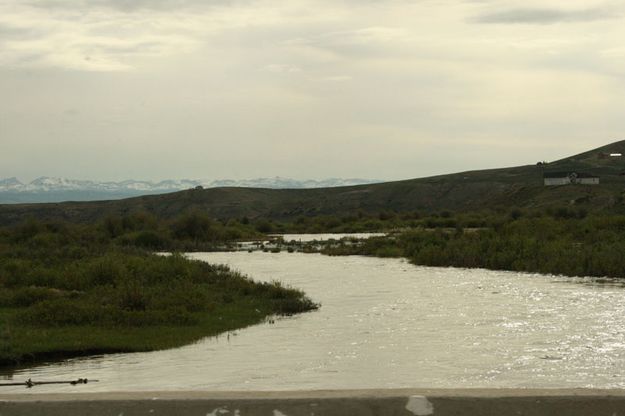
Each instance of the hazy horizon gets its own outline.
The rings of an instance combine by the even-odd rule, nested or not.
[[[0,177],[0,181],[15,178],[24,185],[42,178],[59,179],[82,181],[100,182],[104,183],[109,182],[119,183],[127,181],[148,182],[156,184],[166,181],[203,181],[207,182],[234,181],[244,181],[280,179],[285,180],[292,180],[300,182],[309,181],[322,182],[332,180],[354,180],[369,181],[372,183],[381,181],[374,178],[342,178],[332,177],[310,178],[293,178],[280,176],[236,179],[230,178],[165,178],[153,180],[138,178],[128,178],[116,181],[93,179],[74,178],[68,177],[60,177],[46,175],[27,179],[14,176]]]
[[[236,180],[277,176],[296,179],[369,178],[386,181],[416,178],[463,171],[530,164],[540,160],[554,160],[620,140],[625,124],[620,107],[625,86],[624,5],[611,1],[430,0],[300,1],[287,4],[271,0],[34,0],[27,2],[0,0],[0,141],[0,178],[17,177],[26,182],[41,176],[104,181],[215,178]]]
[[[445,172],[440,172],[429,175],[421,176],[387,179],[383,179],[368,177],[332,177],[328,176],[308,177],[295,177],[276,175],[270,176],[248,177],[243,176],[237,177],[216,177],[212,178],[202,177],[158,177],[155,179],[149,179],[138,177],[130,177],[119,179],[109,179],[74,177],[65,177],[49,175],[44,175],[32,177],[19,177],[15,175],[7,176],[0,176],[0,180],[15,178],[24,184],[43,178],[53,178],[83,181],[106,182],[140,181],[156,183],[169,180],[178,181],[226,181],[230,180],[235,181],[240,181],[264,179],[282,179],[300,181],[323,181],[336,179],[337,180],[357,180],[368,181],[371,183],[388,182],[424,178],[435,176],[459,173],[478,170],[483,170],[505,168],[510,168],[520,166],[532,165],[538,162],[551,162],[559,160],[576,154],[573,153],[556,155],[553,159],[545,159],[533,160],[526,163],[520,163],[516,165],[498,165],[487,167],[478,167],[474,169],[460,170],[453,170]],[[592,150],[590,147],[583,149],[579,149],[580,153]],[[610,142],[596,147],[601,147],[615,142]]]

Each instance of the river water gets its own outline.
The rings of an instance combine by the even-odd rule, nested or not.
[[[175,349],[148,353],[116,354],[92,358],[80,358],[14,372],[13,379],[64,380],[86,377],[101,381],[85,386],[38,386],[28,392],[46,392],[144,390],[281,390],[425,387],[572,387],[625,388],[625,289],[616,281],[598,281],[497,271],[418,267],[401,260],[358,257],[330,257],[317,254],[244,252],[190,254],[193,258],[229,265],[259,280],[278,280],[301,289],[322,305],[319,310],[258,325]],[[25,392],[22,387],[1,392]]]
[[[354,239],[366,239],[372,237],[386,236],[386,233],[323,233],[321,234],[273,234],[274,237],[282,237],[285,242],[289,242],[293,241],[300,242],[325,241],[329,240]]]

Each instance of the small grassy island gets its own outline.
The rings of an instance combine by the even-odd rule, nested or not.
[[[113,234],[110,221],[94,226],[27,221],[17,226],[0,230],[0,365],[9,366],[43,360],[101,353],[147,351],[180,346],[213,335],[258,323],[275,314],[291,314],[312,310],[318,307],[300,291],[283,287],[278,283],[259,283],[226,268],[188,259],[178,254],[167,256],[153,254],[139,246],[154,244],[155,232],[146,230],[146,222],[134,218],[126,218],[127,228],[124,240]],[[192,244],[179,233],[179,243]],[[134,239],[128,244],[129,235]]]

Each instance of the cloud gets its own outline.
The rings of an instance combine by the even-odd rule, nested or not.
[[[125,7],[123,1],[94,0],[90,6],[80,6],[83,2],[78,0],[63,2],[51,1],[48,5],[38,1],[24,4],[0,1],[0,66],[16,68],[22,67],[43,68],[50,67],[84,71],[116,71],[133,69],[138,61],[145,58],[173,56],[197,50],[201,43],[201,38],[217,26],[211,25],[213,14],[209,13],[204,14],[180,9],[170,11],[152,10],[137,14],[130,14],[122,10],[93,8],[93,4],[109,3],[121,8]],[[161,0],[154,3],[182,4],[183,0],[166,2]],[[143,2],[139,1],[137,7]]]
[[[344,45],[362,45],[374,43],[396,42],[404,40],[410,36],[409,32],[403,28],[380,26],[367,27],[351,30],[345,30],[323,33],[304,38],[298,38],[287,41],[288,44],[315,45],[339,44]]]
[[[231,5],[237,3],[237,0],[68,0],[31,0],[28,4],[34,7],[48,9],[81,9],[104,8],[113,9],[126,12],[131,12],[143,10],[178,10],[192,8]]]
[[[299,67],[294,65],[282,64],[271,64],[261,68],[265,71],[271,72],[274,73],[292,73],[301,72],[302,69]]]
[[[479,23],[494,24],[550,24],[564,22],[589,22],[617,18],[619,14],[606,8],[596,8],[577,10],[568,10],[549,8],[516,8],[483,14],[472,19],[472,21]]]
[[[283,46],[310,50],[325,51],[337,56],[349,57],[354,58],[358,56],[363,57],[363,56],[370,57],[388,54],[413,40],[411,32],[403,27],[381,26],[371,26],[344,30],[324,32],[313,34],[308,36],[289,39],[282,42]]]
[[[353,77],[346,75],[337,75],[333,76],[329,76],[320,79],[323,81],[334,82],[340,82],[351,81]]]
[[[253,44],[264,40],[269,46],[273,40],[262,38],[264,34],[279,36],[281,24],[288,22],[295,27],[294,16],[299,11],[296,7],[291,16],[290,8],[268,7],[258,3],[265,0],[36,0],[0,0],[0,67],[21,68],[55,68],[85,71],[124,71],[150,67],[151,62],[175,62],[188,55],[199,57],[208,50],[221,51],[228,45],[233,48],[224,54],[232,54],[249,46],[241,42],[248,36]],[[277,57],[266,62],[279,62],[286,58]]]
[[[37,35],[37,31],[31,28],[21,27],[4,24],[0,22],[0,39],[17,38],[24,39],[22,38],[35,36]]]

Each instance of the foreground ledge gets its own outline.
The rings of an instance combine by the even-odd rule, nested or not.
[[[65,394],[22,394],[0,395],[0,416],[40,415],[63,416],[143,416],[162,415],[191,416],[331,416],[368,415],[437,416],[460,415],[500,416],[505,415],[523,416],[562,415],[625,416],[625,390],[553,389],[393,389],[389,390],[346,390],[279,392],[132,392]]]

